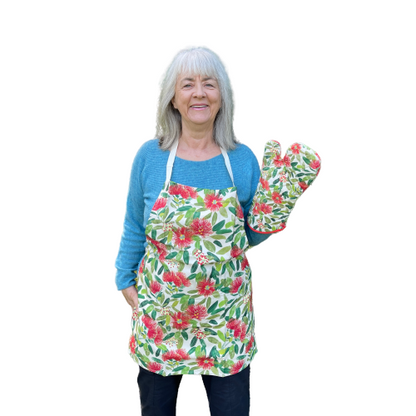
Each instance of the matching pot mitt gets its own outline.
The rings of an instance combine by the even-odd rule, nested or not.
[[[292,144],[282,159],[280,144],[276,141],[270,141],[266,143],[260,180],[248,216],[248,225],[253,231],[264,234],[276,233],[285,229],[287,220],[298,199],[313,182],[320,171],[321,161],[317,153],[306,145],[299,143]]]

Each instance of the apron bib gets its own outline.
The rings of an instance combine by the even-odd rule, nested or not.
[[[217,190],[195,188],[170,181],[177,148],[177,143],[170,153],[167,165],[166,181],[152,209],[145,229],[147,244],[143,260],[138,271],[136,287],[139,295],[139,305],[132,318],[132,333],[129,344],[130,355],[140,366],[164,376],[182,374],[202,374],[220,376],[232,375],[247,367],[257,351],[254,335],[254,319],[252,307],[251,271],[245,253],[248,248],[248,241],[244,228],[244,215],[238,199],[228,155],[221,149],[227,169],[233,182],[233,187]]]

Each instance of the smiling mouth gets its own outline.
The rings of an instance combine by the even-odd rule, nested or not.
[[[201,110],[209,107],[208,106],[208,105],[195,105],[193,106],[190,107],[197,110]]]

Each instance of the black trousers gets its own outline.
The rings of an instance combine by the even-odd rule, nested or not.
[[[203,382],[206,390],[210,408],[211,416],[249,416],[250,397],[249,390],[250,366],[247,368],[237,374],[225,377],[220,377],[208,375],[202,375]],[[142,416],[176,416],[176,404],[179,386],[183,375],[163,376],[159,375],[140,367],[138,378],[138,382],[140,393]],[[192,374],[187,377],[197,377]]]

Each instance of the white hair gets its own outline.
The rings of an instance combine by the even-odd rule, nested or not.
[[[217,114],[214,123],[213,136],[215,143],[226,150],[233,150],[237,141],[234,134],[233,125],[233,115],[234,111],[233,94],[229,78],[224,66],[219,57],[212,51],[204,47],[193,47],[187,49],[181,50],[174,58],[167,70],[162,81],[157,114],[157,127],[156,136],[159,140],[160,147],[164,150],[169,150],[180,137],[182,130],[181,116],[178,110],[173,107],[172,100],[175,94],[175,88],[178,77],[182,74],[193,76],[213,77],[217,81],[221,95],[221,107]]]

